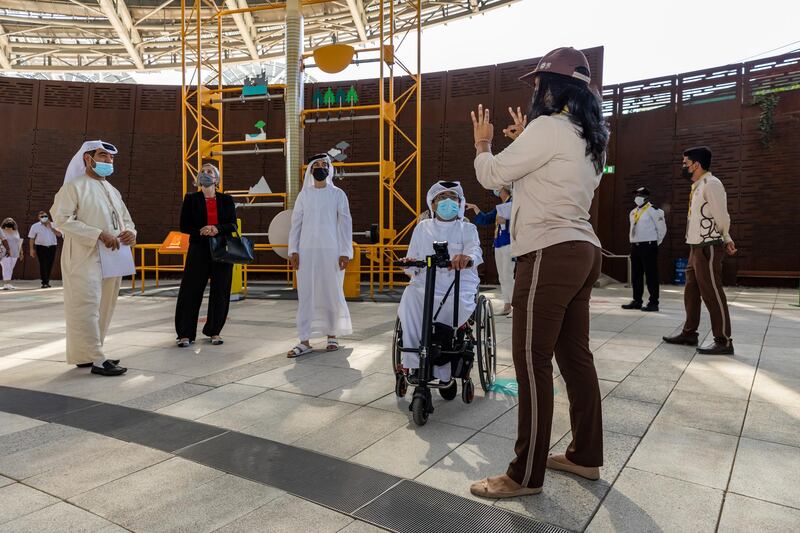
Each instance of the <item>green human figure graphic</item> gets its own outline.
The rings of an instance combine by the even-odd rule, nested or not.
[[[323,103],[327,105],[329,107],[335,103],[335,98],[333,90],[329,87],[325,93],[323,99]]]
[[[350,104],[352,106],[356,105],[359,100],[355,87],[351,85],[346,95],[345,99],[346,103]]]

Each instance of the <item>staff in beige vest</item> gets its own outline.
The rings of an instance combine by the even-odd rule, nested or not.
[[[505,134],[517,138],[497,156],[490,153],[494,128],[482,106],[472,115],[476,153],[474,164],[478,180],[487,190],[514,185],[514,196],[511,219],[511,252],[518,260],[513,298],[512,352],[519,390],[519,423],[514,458],[504,474],[487,478],[471,485],[472,494],[489,498],[507,498],[537,493],[542,491],[546,467],[566,471],[592,480],[598,479],[603,457],[601,402],[598,379],[589,347],[589,303],[592,287],[600,274],[601,248],[589,219],[590,206],[602,174],[609,135],[602,116],[600,96],[589,86],[590,70],[585,55],[573,48],[559,48],[545,55],[532,73],[534,89],[528,124],[524,128],[508,127]],[[553,410],[553,373],[552,358],[554,354],[566,383],[570,404],[572,439],[565,453],[548,457]]]

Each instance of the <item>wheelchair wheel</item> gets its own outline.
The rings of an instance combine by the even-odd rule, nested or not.
[[[494,383],[496,375],[496,331],[493,311],[490,301],[483,295],[479,295],[475,315],[476,326],[475,330],[476,342],[476,354],[477,358],[480,382],[484,391],[488,392],[490,388]]]
[[[402,326],[398,317],[396,320],[392,345],[392,372],[396,374],[401,373],[402,363],[402,354],[401,350],[402,346]]]
[[[439,389],[439,392],[442,398],[449,401],[454,399],[457,395],[458,391],[457,385],[455,379],[453,379],[450,386],[446,388]]]
[[[420,391],[419,389],[415,389],[413,399],[410,408],[414,423],[418,426],[422,426],[427,423],[430,412],[432,412],[430,395],[430,391],[427,389]]]
[[[406,396],[408,385],[406,380],[404,374],[400,373],[396,373],[395,376],[396,382],[395,386],[395,390],[396,396],[401,397],[401,398]]]
[[[467,379],[463,381],[462,392],[462,401],[467,404],[471,403],[474,399],[474,385],[471,379]]]

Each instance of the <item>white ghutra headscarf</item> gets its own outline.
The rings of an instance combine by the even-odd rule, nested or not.
[[[313,176],[312,165],[319,160],[325,160],[328,164],[328,174],[326,178],[327,185],[335,187],[333,184],[334,170],[331,158],[328,154],[322,153],[309,157],[304,175],[303,185],[303,189],[313,188],[315,180]]]
[[[114,145],[101,140],[85,141],[81,147],[71,160],[66,171],[64,179],[64,184],[72,181],[78,177],[86,173],[86,166],[83,159],[83,155],[87,152],[102,148],[112,155],[116,155],[118,151]]]
[[[427,194],[427,202],[430,212],[431,218],[435,218],[435,213],[433,207],[433,203],[436,197],[443,192],[448,191],[454,192],[458,195],[459,209],[458,219],[463,219],[465,214],[466,202],[464,192],[460,182],[456,181],[451,181],[441,180],[432,185]]]

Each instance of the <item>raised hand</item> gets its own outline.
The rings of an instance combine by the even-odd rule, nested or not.
[[[493,138],[494,128],[490,121],[490,112],[488,108],[484,110],[483,105],[481,104],[478,106],[477,115],[475,111],[471,111],[471,117],[473,124],[474,136],[474,140],[477,148],[478,143],[486,143],[490,144]]]
[[[508,110],[513,122],[514,123],[503,129],[504,135],[512,140],[517,138],[522,132],[527,124],[527,115],[523,115],[520,107],[517,107],[516,113],[510,106]]]

